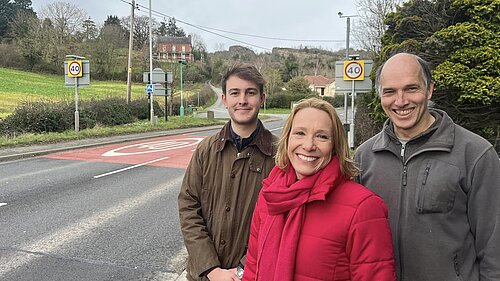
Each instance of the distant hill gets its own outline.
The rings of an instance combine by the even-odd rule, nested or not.
[[[298,49],[292,48],[273,48],[271,53],[256,54],[253,50],[242,46],[235,45],[230,47],[227,51],[218,51],[209,54],[209,58],[216,60],[219,59],[226,61],[242,61],[254,63],[255,65],[263,64],[267,67],[281,68],[285,64],[285,60],[288,58],[294,61],[298,64],[298,72],[300,76],[311,75],[322,75],[329,78],[334,78],[335,74],[335,62],[344,60],[345,56],[345,50],[332,51],[316,48],[308,48],[306,47]],[[352,53],[360,54],[361,58],[367,59],[365,51],[360,50],[351,50]]]

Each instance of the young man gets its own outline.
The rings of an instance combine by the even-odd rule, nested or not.
[[[262,124],[258,117],[259,110],[265,99],[264,88],[264,79],[255,67],[247,64],[239,64],[228,70],[222,81],[222,100],[230,115],[230,120],[219,133],[203,140],[197,148],[186,171],[178,199],[181,228],[189,257],[187,272],[189,280],[239,280],[236,268],[247,250],[250,222],[254,208],[263,180],[274,166],[274,144],[277,140]]]
[[[500,162],[497,154],[491,144],[479,136],[455,124],[445,112],[428,108],[428,101],[432,96],[434,85],[431,79],[431,69],[425,61],[414,55],[401,53],[392,57],[377,70],[376,85],[384,111],[389,118],[381,132],[360,146],[356,152],[355,158],[360,168],[359,182],[375,191],[384,199],[389,209],[389,220],[393,238],[398,280],[481,281],[500,279]]]

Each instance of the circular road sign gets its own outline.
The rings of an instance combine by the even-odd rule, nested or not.
[[[360,61],[350,61],[345,64],[344,71],[344,80],[363,80],[364,71],[363,66],[364,66],[362,62]]]
[[[74,61],[70,61],[68,64],[68,76],[71,77],[82,77],[82,63],[80,60],[76,60]]]

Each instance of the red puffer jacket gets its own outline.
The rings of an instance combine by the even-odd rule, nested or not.
[[[324,201],[315,201],[308,203],[296,253],[294,280],[299,281],[332,280],[340,280],[391,281],[396,280],[395,273],[392,240],[387,218],[387,209],[382,199],[371,191],[364,187],[352,181],[344,181],[331,192]],[[265,200],[261,193],[257,202],[252,221],[249,245],[243,280],[250,281],[255,280],[259,270],[255,259],[259,253],[258,245],[263,245],[266,233],[259,232],[269,216]],[[263,276],[258,280],[265,280],[270,279]]]

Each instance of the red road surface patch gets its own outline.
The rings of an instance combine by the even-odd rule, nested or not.
[[[148,166],[155,166],[175,168],[186,168],[197,145],[204,137],[203,136],[183,135],[162,137],[125,143],[115,144],[83,149],[74,150],[65,152],[50,154],[42,157],[54,159],[77,160],[95,162],[103,162],[135,165],[150,162]],[[162,158],[167,158],[159,161],[155,161]]]

